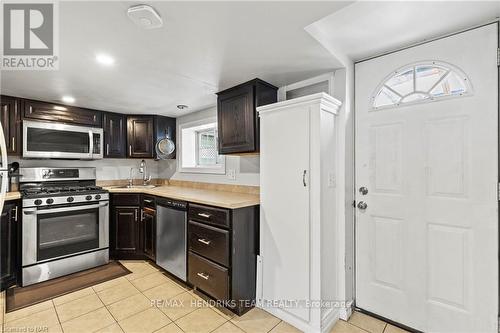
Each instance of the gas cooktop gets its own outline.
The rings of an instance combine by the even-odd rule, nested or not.
[[[34,186],[21,189],[21,193],[24,198],[33,198],[53,196],[78,195],[102,193],[106,192],[102,187],[94,185],[70,186],[38,186]]]

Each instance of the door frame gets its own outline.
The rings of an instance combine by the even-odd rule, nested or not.
[[[497,224],[499,227],[497,231],[498,235],[497,254],[499,274],[500,275],[500,18],[493,20],[461,30],[439,36],[428,40],[374,55],[354,62],[353,67],[353,85],[356,86],[355,78],[356,68],[357,64],[401,51],[409,49],[453,36],[490,25],[495,24],[497,28],[497,107],[498,121],[497,126],[498,156],[498,177],[497,182],[498,194],[497,198],[498,216]],[[353,263],[352,285],[353,301],[352,306],[354,310],[368,315],[410,332],[423,333],[420,331],[366,310],[357,306],[356,302],[357,298],[356,271],[356,227],[357,223],[356,204],[356,195],[357,191],[356,184],[356,95],[356,90],[354,87],[353,92],[353,120],[354,124],[353,129],[353,165],[354,169],[353,178],[353,199],[354,215],[352,219],[353,223],[352,227],[353,231],[353,241],[352,245]],[[497,328],[500,329],[500,287],[499,290],[498,300],[499,304],[498,323]],[[500,285],[500,277],[497,283]]]

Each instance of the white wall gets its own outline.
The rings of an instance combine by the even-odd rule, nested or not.
[[[224,174],[205,174],[180,172],[176,171],[172,174],[172,179],[202,182],[232,184],[259,186],[259,178],[260,160],[258,155],[255,156],[246,156],[242,157],[238,156],[226,156],[226,172],[233,169],[235,172],[235,179],[230,179]],[[216,117],[217,110],[215,106],[207,109],[186,115],[177,119],[177,132],[180,133],[179,125],[199,120]],[[172,161],[161,161],[159,167],[160,171],[160,175],[168,176],[173,170]],[[178,134],[177,140],[180,140],[180,135]],[[167,178],[171,177],[163,177]]]

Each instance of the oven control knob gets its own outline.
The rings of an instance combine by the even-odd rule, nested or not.
[[[101,199],[101,194],[100,196],[99,194],[95,196],[96,201],[97,200]]]
[[[41,205],[42,204],[42,200],[38,199],[37,198],[34,202],[35,205]]]
[[[50,198],[46,200],[46,203],[49,204],[53,204],[54,200],[55,199]]]
[[[89,195],[85,197],[86,200],[90,200],[93,198],[91,197],[93,196]]]
[[[68,197],[67,200],[67,202],[73,202],[74,200],[74,198],[72,197]]]

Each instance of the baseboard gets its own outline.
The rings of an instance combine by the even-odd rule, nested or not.
[[[339,318],[345,321],[348,321],[353,311],[352,302],[350,302],[350,306],[345,307],[341,307],[339,310]]]
[[[302,331],[306,333],[328,333],[335,324],[339,318],[339,312],[335,309],[331,309],[328,314],[324,316],[324,318],[321,323],[321,327],[314,327],[305,322],[301,319],[281,309],[277,308],[267,308],[258,306],[260,308],[270,313],[276,317],[284,321]]]
[[[333,327],[339,319],[339,311],[335,311],[337,310],[333,308],[329,308],[327,313],[322,320],[322,324],[321,325],[322,329],[322,333],[329,333]]]

